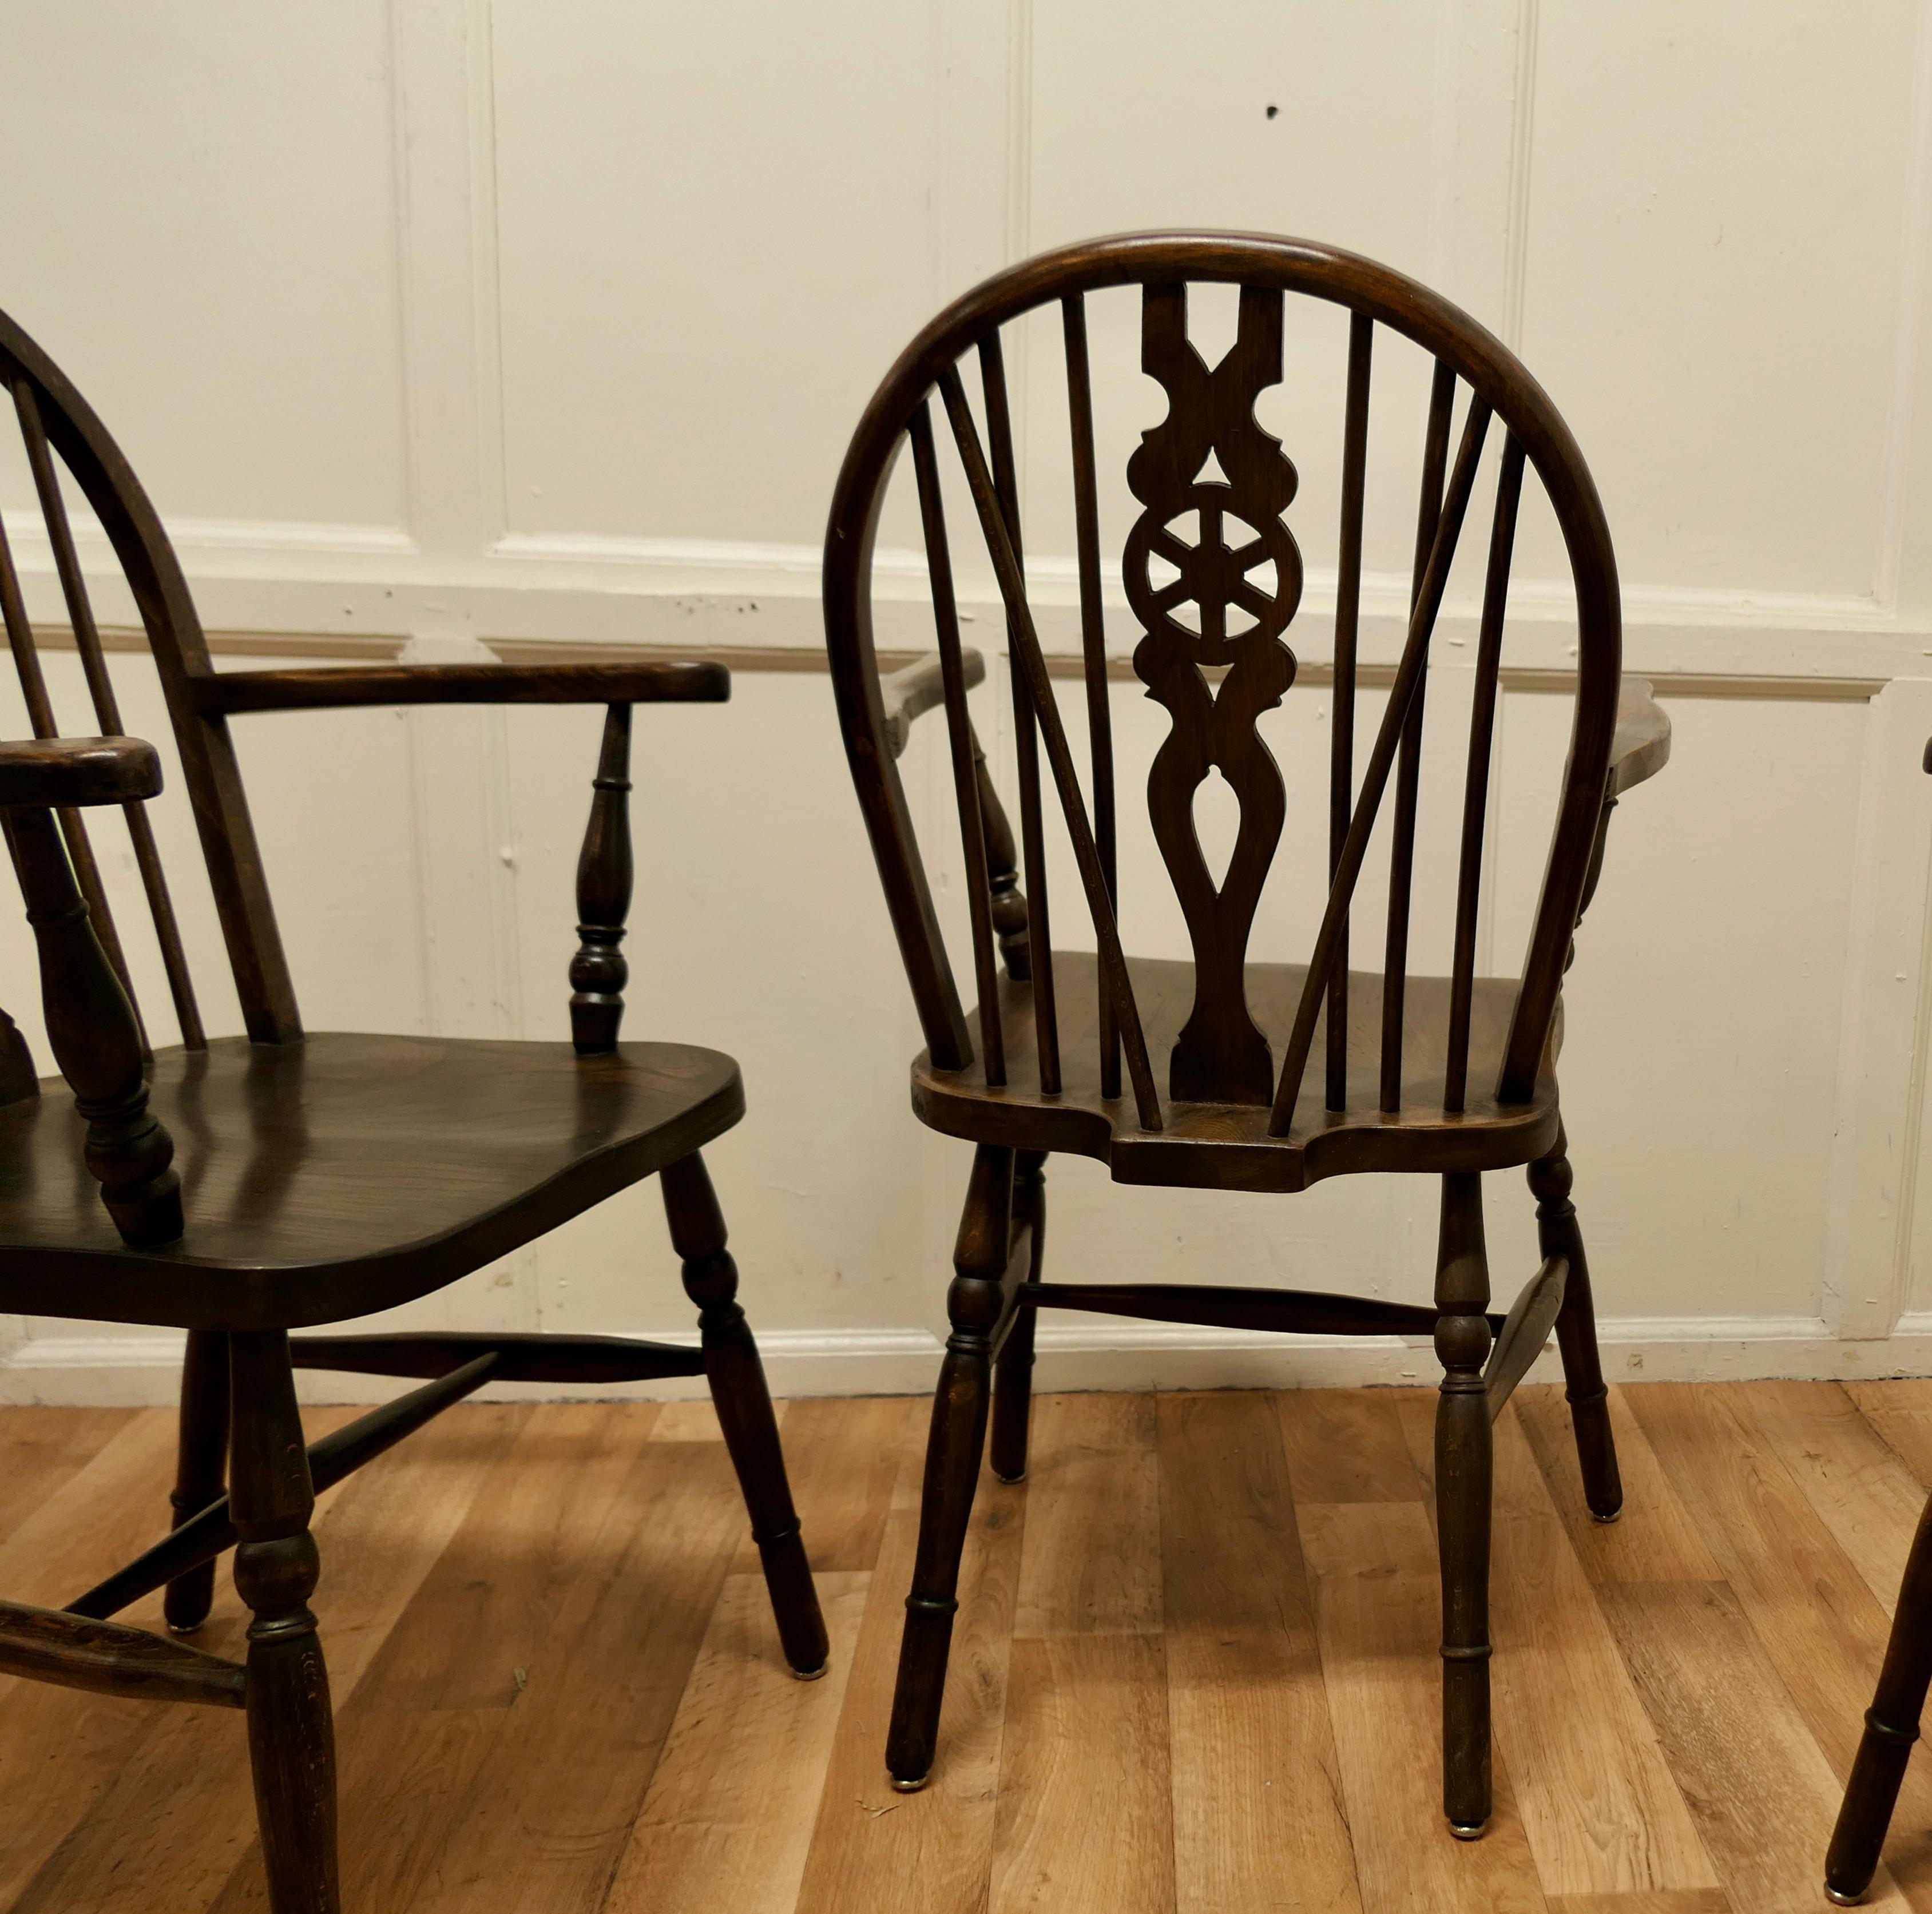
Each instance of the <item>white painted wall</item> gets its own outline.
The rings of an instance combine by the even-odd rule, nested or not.
[[[604,0],[338,0],[300,10],[187,0],[158,31],[94,0],[13,21],[0,118],[0,303],[61,359],[116,431],[169,521],[212,630],[392,641],[414,658],[484,656],[491,641],[621,642],[749,650],[728,708],[639,713],[632,1030],[719,1045],[744,1061],[752,1114],[711,1156],[776,1381],[791,1390],[925,1385],[966,1150],[920,1132],[904,1107],[914,1025],[845,777],[818,647],[817,540],[845,435],[892,355],[940,302],[1010,258],[1088,233],[1172,222],[1298,232],[1376,254],[1438,285],[1515,344],[1565,411],[1599,478],[1624,568],[1629,668],[1654,676],[1677,729],[1674,763],[1622,808],[1570,989],[1564,1102],[1612,1371],[1681,1375],[1932,1371],[1932,1133],[1923,1123],[1932,788],[1917,763],[1932,724],[1932,401],[1927,382],[1932,0],[1600,8],[1523,0],[1239,1],[1193,10],[1076,0],[639,9]],[[310,1024],[558,1036],[594,712],[274,716],[239,724],[259,826]],[[1054,1273],[1360,1284],[1391,1296],[1426,1294],[1433,1191],[1351,1181],[1286,1200],[1112,1189],[1097,1166],[1067,1162],[1052,1174]],[[652,1192],[641,1191],[406,1315],[411,1322],[676,1333],[688,1322]],[[1310,1348],[1065,1318],[1042,1334],[1048,1382],[1386,1378],[1430,1372],[1426,1351],[1372,1342]],[[1263,408],[1303,471],[1294,522],[1310,566],[1297,651],[1325,657],[1339,416],[1330,321],[1291,333],[1291,380]],[[1504,710],[1491,954],[1508,968],[1534,898],[1567,706],[1519,688]],[[166,1388],[166,1344],[46,1320],[0,1332],[0,1396],[127,1399]],[[1324,692],[1304,688],[1270,722],[1298,799],[1256,954],[1304,946],[1313,914]],[[1070,644],[1070,526],[1054,502],[1054,353],[1022,364],[1031,536],[1050,644]],[[1564,662],[1561,566],[1545,521],[1526,526],[1512,656],[1536,668]],[[1095,304],[1104,426],[1118,450],[1159,412],[1133,365],[1132,309]],[[1390,656],[1410,506],[1395,488],[1372,495],[1370,652]],[[1390,359],[1379,366],[1376,467],[1412,472],[1424,387]],[[186,818],[165,800],[158,821],[206,980],[223,973]],[[1126,854],[1138,947],[1181,948],[1142,828]],[[1497,1178],[1491,1222],[1498,1288],[1513,1290],[1534,1253],[1527,1197]],[[17,464],[0,464],[0,503],[46,612],[55,608]],[[944,868],[943,767],[926,736],[905,772]],[[116,659],[130,724],[166,745],[166,725],[143,659]],[[5,1000],[38,1039],[24,933],[0,926]],[[1114,721],[1142,764],[1159,717],[1124,682]],[[1449,620],[1435,707],[1456,704],[1466,606]],[[74,728],[86,728],[72,658],[52,665]],[[910,604],[885,620],[890,643],[922,641]],[[1422,899],[1423,935],[1440,934],[1441,886]],[[995,682],[982,728],[1005,749]]]

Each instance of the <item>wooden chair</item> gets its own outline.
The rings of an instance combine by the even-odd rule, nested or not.
[[[947,1299],[951,1328],[933,1411],[920,1536],[886,1754],[896,1786],[923,1786],[933,1762],[960,1556],[989,1414],[994,1474],[1023,1477],[1036,1311],[1049,1306],[1280,1332],[1430,1334],[1442,1366],[1436,1471],[1444,1600],[1444,1809],[1454,1834],[1476,1837],[1491,1812],[1487,1618],[1492,1420],[1555,1328],[1590,1508],[1610,1521],[1622,1499],[1555,1078],[1561,982],[1618,796],[1664,764],[1670,730],[1642,686],[1621,687],[1618,584],[1608,530],[1585,464],[1554,406],[1511,353],[1464,314],[1400,273],[1329,248],[1282,238],[1150,233],[1072,246],[1009,269],[964,296],[917,335],[865,410],[831,504],[823,579],[829,651],[849,763],[928,1047],[911,1069],[914,1108],[928,1126],[976,1145]],[[1292,1193],[1334,1174],[1381,1172],[1441,1177],[1441,1231],[1432,1306],[1280,1289],[1044,1281],[1044,1163],[1054,1151],[1099,1158],[1119,1182]],[[1332,694],[1327,904],[1306,964],[1248,962],[1249,933],[1286,818],[1284,783],[1256,726],[1298,675],[1282,636],[1301,596],[1294,466],[1253,416],[1257,393],[1282,378],[1285,296],[1292,293],[1348,314],[1333,666],[1302,673]],[[1576,644],[1574,718],[1548,863],[1520,978],[1475,974],[1483,844],[1512,544],[1526,467],[1546,492],[1574,572]],[[1115,772],[1108,709],[1088,296],[1139,288],[1142,368],[1165,388],[1168,410],[1126,465],[1137,514],[1125,536],[1121,582],[1140,633],[1132,668],[1172,721],[1148,779],[1152,829],[1190,934],[1192,963],[1128,957],[1118,927]],[[905,725],[880,689],[872,626],[873,546],[895,458],[908,446],[926,545],[970,926],[977,1011],[963,1012],[894,759]],[[1474,677],[1450,975],[1410,974],[1408,938],[1430,645],[1486,441],[1502,442]],[[1087,731],[1085,765],[1077,765],[1028,592],[1002,328],[1057,307],[1064,348]],[[1371,366],[1378,332],[1432,358],[1407,637],[1392,674],[1358,656]],[[1004,602],[1011,662],[1024,897],[968,717],[934,393]],[[1480,1177],[1526,1166],[1544,1260],[1505,1316],[1491,1314]],[[1098,954],[1053,947],[1049,931],[1044,782],[1060,809]],[[1372,827],[1386,808],[1393,850],[1380,970],[1350,969],[1350,917]],[[1194,832],[1193,800],[1214,767],[1239,799],[1239,831],[1224,878],[1212,878]],[[1189,283],[1239,286],[1237,342],[1210,368],[1187,337]],[[1363,683],[1388,685],[1387,710],[1360,764],[1354,710]],[[1034,340],[1034,377],[1053,376],[1054,346]],[[976,360],[977,415],[962,370]]]
[[[160,787],[152,750],[123,740],[60,742],[14,562],[0,535],[0,608],[39,743],[0,748],[0,808],[40,946],[50,1040],[76,1098],[42,1093],[10,1023],[0,1034],[0,1310],[186,1329],[172,1532],[58,1612],[0,1603],[0,1670],[83,1688],[237,1707],[246,1711],[270,1901],[279,1914],[331,1914],[339,1905],[328,1685],[310,1598],[319,1568],[308,1522],[314,1495],[490,1379],[580,1384],[705,1374],[746,1497],[788,1663],[803,1678],[823,1672],[828,1648],[762,1372],[700,1149],[743,1114],[740,1072],[728,1056],[686,1045],[617,1040],[627,967],[618,950],[632,885],[627,812],[630,706],[640,701],[724,700],[729,678],[718,664],[678,661],[559,668],[465,667],[214,672],[169,542],[122,454],[69,382],[18,328],[0,316],[0,371],[16,408],[71,626],[102,730],[122,730],[62,499],[56,455],[100,523],[140,608],[166,695],[248,1036],[206,1037],[144,805]],[[601,702],[608,707],[578,883],[581,947],[570,968],[572,1043],[304,1034],[230,741],[232,712],[436,702]],[[658,1175],[702,1348],[592,1336],[287,1334],[399,1304],[449,1283],[650,1175]],[[183,1040],[149,1054],[81,811],[123,806]],[[210,1611],[214,1558],[233,1545],[236,1587],[254,1616],[245,1666],[107,1619],[160,1587],[171,1628],[190,1633]],[[428,1380],[304,1450],[292,1372],[301,1366]]]
[[[1862,1900],[1875,1874],[1912,1748],[1920,1738],[1920,1724],[1932,1677],[1932,1501],[1928,1501],[1916,1532],[1904,1574],[1886,1656],[1827,1854],[1824,1891],[1832,1904],[1852,1906]],[[1923,770],[1932,775],[1932,742],[1928,742],[1922,760]]]

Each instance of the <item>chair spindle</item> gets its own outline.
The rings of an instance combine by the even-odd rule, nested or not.
[[[1426,656],[1402,732],[1391,839],[1390,886],[1384,962],[1379,1107],[1386,1113],[1400,1109],[1406,975],[1416,820],[1426,705]],[[1436,368],[1426,432],[1412,580],[1412,611],[1418,600],[1440,519],[1456,376],[1451,368],[1438,361]]]
[[[77,648],[102,735],[115,736],[125,734],[38,406],[31,386],[22,380],[13,388],[16,411]],[[206,1039],[178,924],[144,801],[130,800],[122,808],[156,934],[183,1044],[190,1049],[206,1048]]]
[[[941,666],[950,754],[964,860],[979,1006],[984,1078],[988,1085],[1003,1085],[1006,1079],[995,957],[987,843],[980,799],[980,759],[967,709],[964,674],[940,479],[928,404],[921,404],[908,423]]]
[[[1027,679],[1096,936],[1099,962],[1112,989],[1140,1125],[1144,1130],[1158,1131],[1164,1126],[1142,1029],[1096,844],[1027,601],[1024,578],[956,368],[950,366],[940,374],[940,387],[1000,589],[1019,669]]]
[[[988,861],[992,920],[1007,976],[1016,981],[1027,981],[1032,976],[1029,908],[1018,883],[1018,855],[1011,828],[991,775],[976,731],[969,724],[980,814]]]
[[[1052,963],[1038,749],[1039,713],[1025,674],[1010,664],[1018,641],[1010,610],[1009,646],[1020,798],[1022,845],[1030,918],[1033,1001],[1040,1088],[1044,1094],[1057,1094],[1061,1087],[1055,987]],[[1023,572],[1023,551],[1010,409],[1000,339],[996,331],[980,343],[979,354],[994,494],[1006,538]]]
[[[1334,649],[1334,713],[1331,729],[1330,875],[1331,886],[1336,878],[1351,820],[1353,802],[1356,679],[1367,433],[1373,321],[1358,314],[1352,317],[1348,370]],[[1347,1106],[1349,923],[1346,908],[1339,931],[1338,952],[1328,993],[1326,1106],[1330,1111],[1342,1112]]]
[[[578,866],[576,890],[580,948],[571,962],[568,977],[573,989],[569,1005],[573,1047],[580,1056],[614,1052],[624,1010],[623,989],[628,980],[628,963],[620,951],[632,893],[634,872],[629,821],[631,706],[626,703],[608,706],[589,819]]]
[[[1480,629],[1464,802],[1448,1028],[1444,1108],[1452,1114],[1465,1108],[1483,850],[1505,610],[1525,455],[1520,442],[1512,434],[1505,441],[1496,502]]]
[[[1360,790],[1303,989],[1270,1114],[1269,1134],[1283,1136],[1289,1132],[1321,1006],[1336,958],[1340,936],[1413,698],[1416,694],[1474,478],[1490,415],[1489,404],[1475,394],[1472,400],[1404,648]]]
[[[1090,370],[1083,296],[1076,293],[1063,302],[1063,325],[1068,386],[1084,674],[1087,699],[1094,831],[1108,898],[1118,915],[1118,900],[1115,803],[1110,706],[1107,680]],[[1120,1094],[1119,1035],[1111,999],[1102,980],[1098,1010],[1102,1096],[1112,1099]]]
[[[36,738],[50,739],[60,736],[3,520],[0,522],[0,614],[14,658],[31,724]],[[88,904],[94,932],[128,995],[140,1036],[141,1051],[148,1054],[149,1047],[139,1005],[86,826],[76,808],[62,807],[56,813],[82,896]]]
[[[121,1236],[131,1245],[152,1246],[176,1240],[184,1231],[179,1180],[172,1166],[174,1143],[164,1126],[149,1112],[143,1047],[130,999],[97,936],[51,812],[20,809],[6,814],[4,829],[38,945],[46,1028],[55,1060],[75,1094],[76,1109],[88,1124],[84,1159]]]

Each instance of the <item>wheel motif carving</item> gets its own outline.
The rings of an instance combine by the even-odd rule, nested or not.
[[[1220,363],[1210,370],[1187,338],[1185,287],[1171,284],[1145,289],[1142,368],[1168,392],[1169,416],[1148,433],[1128,465],[1129,487],[1144,508],[1130,531],[1122,560],[1125,593],[1145,633],[1133,656],[1136,674],[1173,722],[1149,773],[1149,806],[1154,832],[1188,922],[1197,970],[1195,1004],[1172,1054],[1169,1093],[1178,1100],[1269,1102],[1273,1090],[1272,1055],[1246,1007],[1243,970],[1254,913],[1282,831],[1286,795],[1279,770],[1256,730],[1261,713],[1279,704],[1294,677],[1295,659],[1281,637],[1298,607],[1304,581],[1300,550],[1281,517],[1298,487],[1294,465],[1253,417],[1256,396],[1282,376],[1282,296],[1279,291],[1243,288],[1237,341]],[[1240,822],[1234,854],[1218,886],[1209,872],[1195,831],[1192,803],[1201,784],[1217,768],[1239,800]],[[1226,670],[1217,692],[1204,673]]]

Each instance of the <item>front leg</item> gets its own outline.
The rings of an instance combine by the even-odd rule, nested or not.
[[[743,1492],[787,1661],[800,1679],[815,1679],[826,1672],[828,1640],[790,1492],[776,1420],[754,1340],[736,1298],[739,1274],[728,1250],[724,1220],[700,1156],[694,1152],[662,1171],[660,1180],[673,1242],[682,1262],[682,1278],[688,1294],[698,1306],[706,1370],[722,1430]]]
[[[1472,1840],[1484,1832],[1491,1809],[1490,1707],[1488,1617],[1492,1450],[1491,1425],[1483,1372],[1492,1342],[1486,1312],[1490,1295],[1479,1174],[1458,1173],[1444,1176],[1436,1300],[1439,1312],[1434,1342],[1444,1370],[1436,1429],[1436,1489],[1443,1608],[1444,1804],[1451,1832],[1459,1838]]]
[[[1012,1305],[1010,1275],[1014,1162],[1012,1150],[983,1144],[977,1147],[955,1255],[956,1274],[946,1298],[951,1330],[932,1411],[913,1584],[908,1595],[886,1756],[893,1786],[904,1792],[924,1787],[932,1765],[955,1612],[959,1569],[988,1425],[992,1360],[998,1334]]]
[[[315,1617],[306,1605],[319,1578],[319,1556],[308,1526],[314,1498],[284,1331],[238,1332],[230,1337],[232,1388],[232,1505],[238,1540],[233,1568],[236,1588],[254,1616],[248,1634],[246,1714],[262,1845],[272,1914],[339,1914],[334,1759],[329,1689]]]

